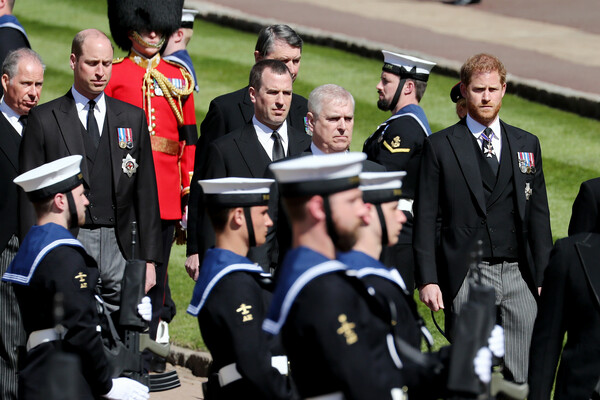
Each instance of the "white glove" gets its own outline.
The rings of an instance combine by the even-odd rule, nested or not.
[[[145,400],[149,399],[149,389],[144,385],[132,379],[122,377],[118,378],[112,379],[112,388],[104,397],[111,400]]]
[[[491,350],[487,347],[481,347],[478,351],[473,361],[474,370],[480,380],[484,383],[489,383],[491,379],[492,359],[492,354]]]
[[[152,316],[152,307],[150,298],[148,296],[144,296],[146,297],[143,297],[141,302],[137,307],[138,312],[141,317],[146,321],[150,321]]]
[[[491,351],[495,357],[500,358],[504,357],[505,351],[505,345],[504,332],[503,328],[499,325],[495,325],[488,339],[488,346]]]
[[[185,208],[180,224],[183,230],[187,230],[188,220],[188,207],[186,204]]]

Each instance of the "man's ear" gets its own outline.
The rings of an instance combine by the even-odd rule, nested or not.
[[[254,53],[255,63],[256,63],[262,60],[264,58],[260,55],[259,51],[255,50],[257,51],[254,51]]]
[[[306,116],[306,121],[309,129],[311,133],[314,133],[314,124],[316,117],[312,112],[308,112]]]
[[[250,86],[248,91],[250,98],[252,102],[252,103],[256,103],[256,91],[254,87]]]
[[[318,195],[313,195],[309,200],[306,205],[309,215],[314,219],[318,221],[325,220],[326,217],[324,209],[324,200],[322,196]]]

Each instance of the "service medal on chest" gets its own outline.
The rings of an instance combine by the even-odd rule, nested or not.
[[[525,188],[525,194],[526,200],[529,200],[533,192],[532,188],[531,187],[529,182],[527,182]]]
[[[129,154],[127,154],[127,155],[122,161],[122,169],[125,174],[129,177],[131,177],[136,171],[138,167],[138,165],[135,159]]]

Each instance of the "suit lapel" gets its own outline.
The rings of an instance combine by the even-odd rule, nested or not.
[[[238,137],[234,138],[234,140],[239,152],[252,176],[256,178],[262,178],[268,165],[271,161],[258,139],[252,124],[246,124]]]
[[[117,155],[121,154],[121,150],[118,145],[117,128],[122,127],[128,127],[123,124],[120,118],[120,111],[115,107],[111,97],[105,96],[106,104],[106,109],[105,132],[108,136],[110,151],[111,164],[112,168],[114,186],[118,188],[119,179],[122,174],[122,166],[121,168],[122,160]],[[134,140],[138,139],[139,138],[134,138]]]
[[[288,136],[288,149],[287,156],[294,156],[299,154],[307,150],[310,146],[311,141],[309,136],[302,132],[297,130],[288,124],[287,132]]]
[[[524,147],[524,136],[520,134],[510,126],[501,121],[502,128],[507,140],[510,157],[509,158],[512,167],[512,171],[515,193],[517,200],[517,205],[520,218],[523,222],[525,218],[526,201],[525,194],[525,174],[521,173],[517,162],[513,162],[513,156],[517,154],[517,152],[526,151]]]
[[[587,279],[594,295],[597,305],[600,306],[600,269],[598,266],[598,259],[600,259],[600,241],[594,236],[589,235],[583,242],[579,242],[575,244],[576,249],[578,253],[580,261]]]
[[[254,106],[250,98],[249,94],[248,87],[247,87],[242,101],[239,103],[240,110],[243,116],[245,123],[250,123],[254,114]]]
[[[60,99],[62,99],[58,109],[53,110],[61,134],[68,150],[69,154],[73,155],[78,154],[82,155],[86,157],[85,147],[81,135],[81,129],[82,125],[77,113],[74,99],[70,90]],[[83,162],[81,165],[82,173],[85,181],[89,183],[89,174],[87,162]]]
[[[14,168],[14,172],[18,172],[18,161],[19,145],[21,140],[21,136],[15,130],[2,113],[0,113],[0,149],[5,155]]]
[[[462,121],[455,125],[452,134],[448,136],[448,139],[467,183],[482,213],[486,213],[486,205],[481,173],[474,149],[470,131],[468,129],[465,122]]]

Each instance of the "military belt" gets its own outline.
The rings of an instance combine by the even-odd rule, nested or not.
[[[161,152],[170,155],[179,155],[179,142],[177,141],[168,139],[163,137],[153,135],[150,136],[151,140],[151,147],[153,151]]]

